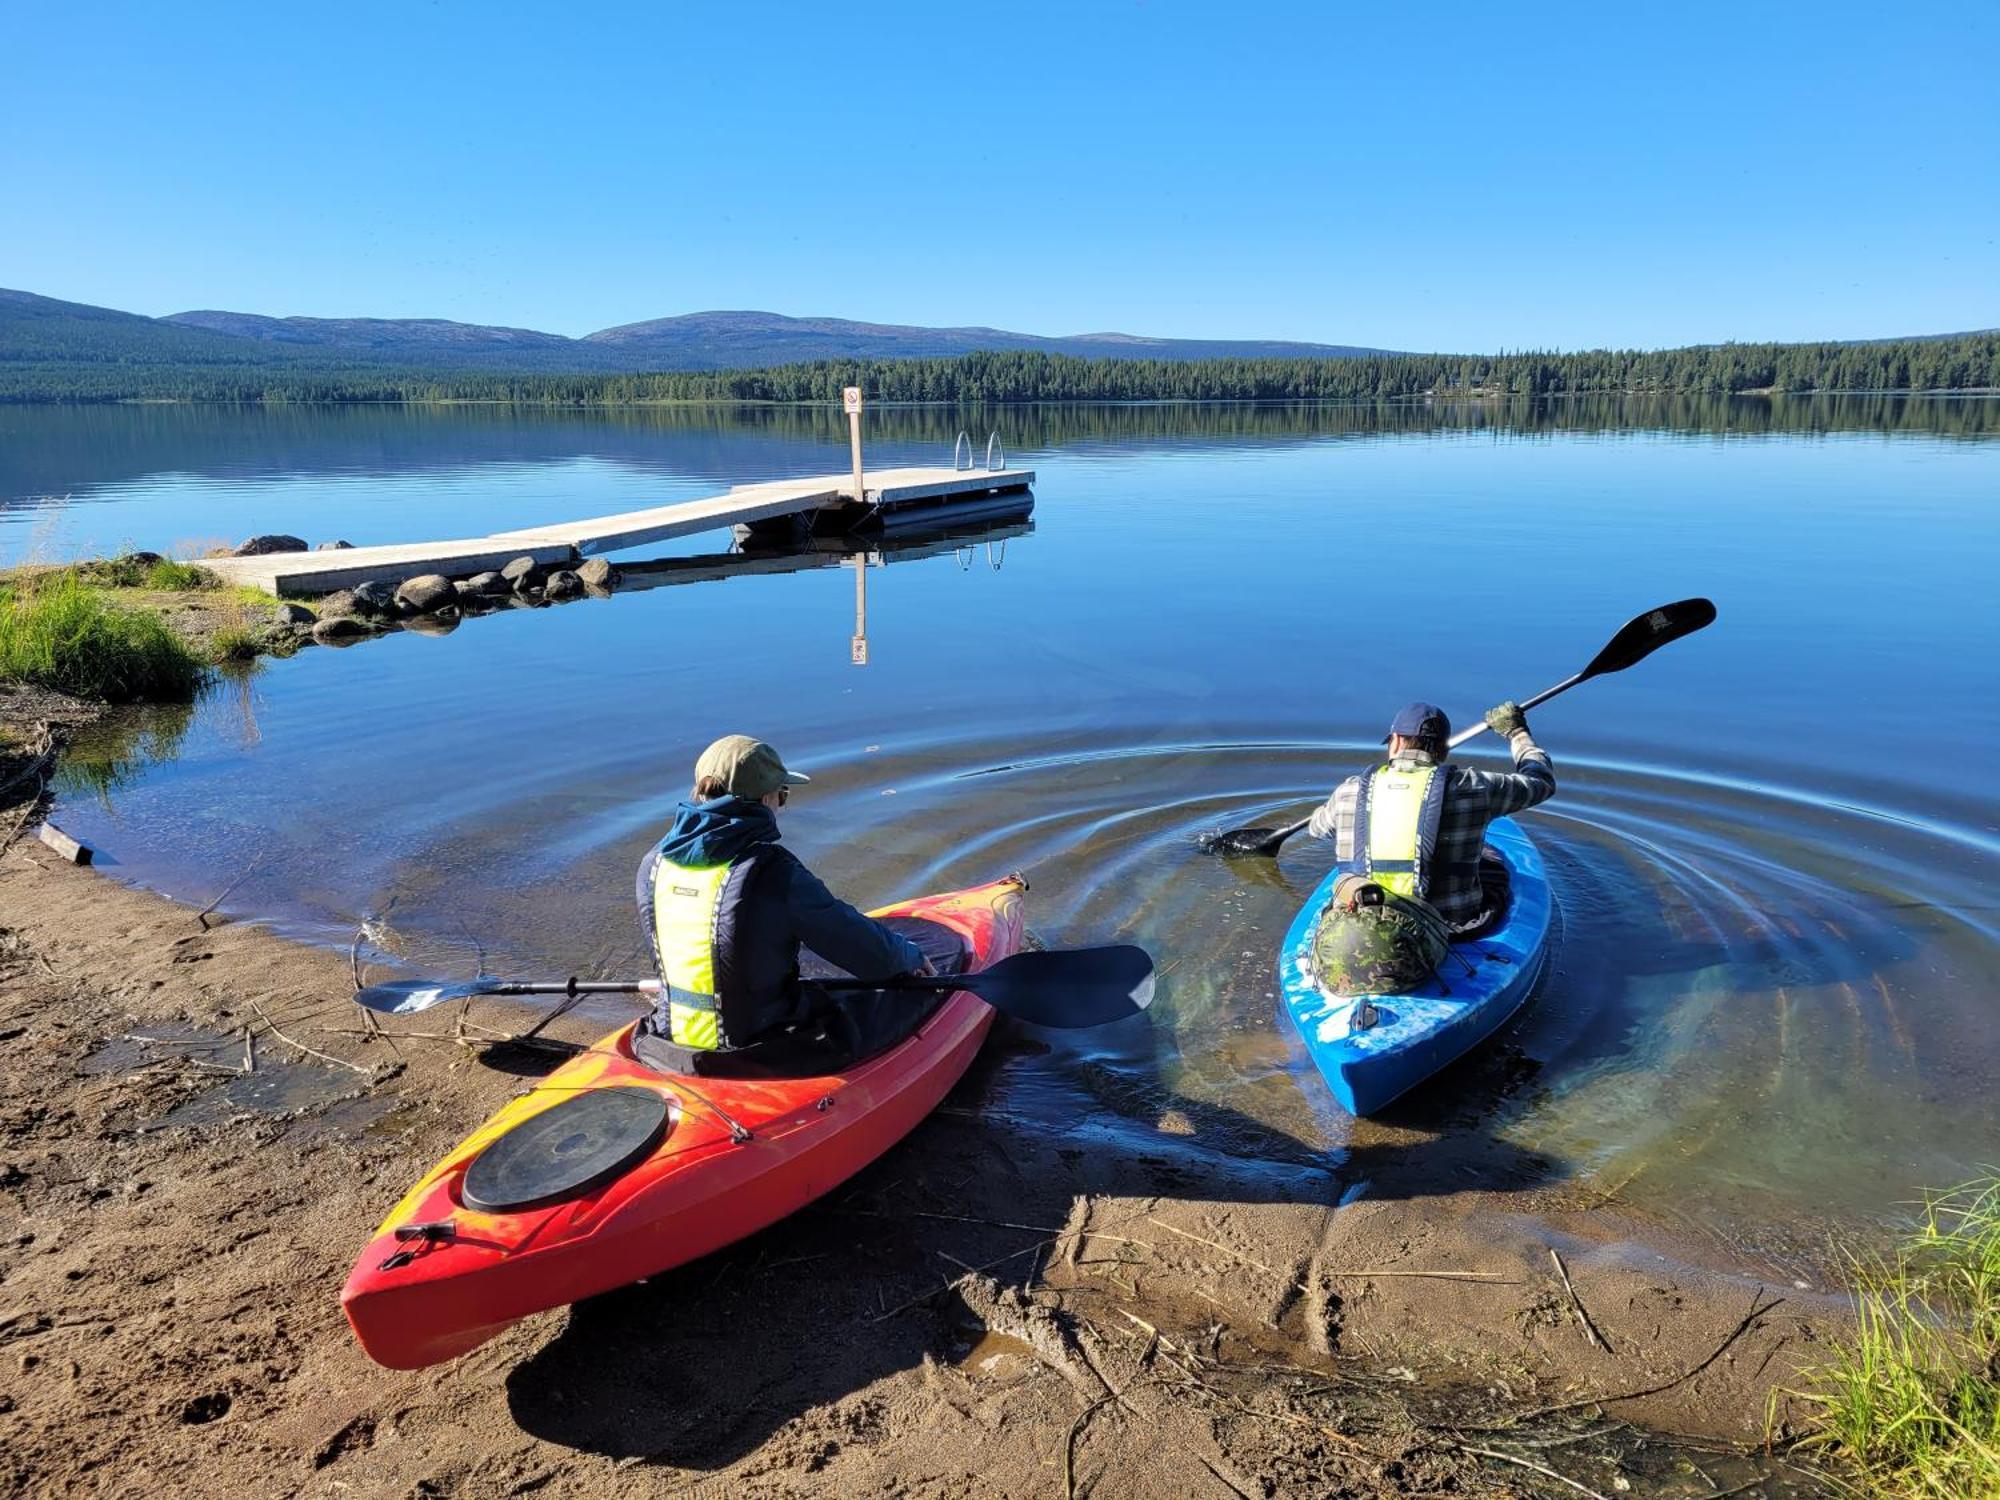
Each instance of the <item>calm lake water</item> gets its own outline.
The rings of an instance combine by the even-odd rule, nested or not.
[[[856,574],[837,551],[655,588],[268,663],[184,712],[151,712],[95,739],[71,762],[59,817],[130,879],[202,902],[240,878],[224,907],[342,943],[360,921],[431,968],[626,972],[641,962],[630,875],[713,735],[755,732],[816,777],[783,818],[788,841],[838,889],[865,905],[1025,870],[1032,926],[1050,944],[1140,940],[1166,971],[1151,1021],[1000,1052],[985,1102],[1104,1139],[1159,1141],[1162,1113],[1193,1109],[1209,1146],[1334,1159],[1410,1132],[1483,1132],[1547,1161],[1547,1172],[1784,1264],[1814,1261],[1829,1223],[1892,1221],[1916,1193],[2000,1161],[2000,982],[1994,582],[2000,568],[2000,401],[1838,398],[1412,409],[1140,406],[872,412],[870,462],[943,462],[961,425],[1040,473],[1031,523],[891,543],[867,575],[869,664],[850,663]],[[1696,593],[1720,606],[1712,629],[1534,714],[1562,789],[1528,824],[1548,855],[1561,907],[1561,948],[1540,993],[1503,1035],[1378,1127],[1342,1117],[1274,1010],[1273,947],[1331,853],[1299,839],[1276,865],[1229,864],[1196,852],[1205,830],[1296,816],[1369,756],[1392,710],[1414,696],[1444,703],[1459,723],[1576,671],[1619,623],[1652,604]],[[705,408],[650,412],[0,407],[0,561],[130,545],[167,550],[276,530],[365,542],[472,534],[661,503],[738,483],[845,467],[837,413]],[[726,534],[645,554],[727,553]]]

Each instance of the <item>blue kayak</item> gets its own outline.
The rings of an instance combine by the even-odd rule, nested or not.
[[[1379,1110],[1490,1036],[1529,996],[1545,964],[1552,920],[1552,904],[1545,868],[1532,842],[1511,818],[1492,822],[1485,840],[1510,867],[1512,886],[1510,907],[1502,924],[1471,940],[1454,945],[1436,977],[1409,993],[1361,996],[1332,994],[1318,986],[1312,960],[1315,933],[1340,871],[1331,871],[1304,905],[1284,938],[1279,957],[1281,1003],[1335,1097],[1355,1116]],[[1357,1028],[1354,1023],[1363,1000],[1374,1008],[1374,1024]]]

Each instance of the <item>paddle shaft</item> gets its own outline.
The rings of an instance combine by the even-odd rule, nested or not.
[[[658,994],[662,986],[657,978],[625,981],[566,981],[530,982],[500,981],[476,991],[482,995],[513,996],[531,995]],[[979,970],[968,974],[929,976],[906,973],[879,980],[867,980],[845,977],[813,980],[821,988],[844,989],[910,988],[944,990],[962,989],[976,986]]]
[[[552,994],[570,996],[593,994],[622,994],[657,993],[660,986],[657,979],[622,981],[583,981],[572,979],[556,982],[495,981],[490,985],[481,985],[474,993],[482,995],[537,995]]]
[[[840,976],[807,982],[836,991],[892,990],[942,994],[964,991],[977,996],[996,1009],[1033,1024],[1061,1028],[1088,1028],[1126,1019],[1145,1010],[1153,999],[1156,977],[1151,956],[1135,945],[1117,944],[1081,949],[1015,953],[985,968],[954,974],[900,974],[873,980]],[[452,987],[423,981],[397,981],[356,991],[357,1004],[395,1016],[413,1014],[439,1004],[486,995],[549,995],[562,997],[549,1014],[520,1040],[531,1038],[550,1021],[593,993],[658,996],[664,988],[660,980],[532,982],[483,978]]]
[[[1690,598],[1658,607],[1625,623],[1581,671],[1517,705],[1523,710],[1534,707],[1591,678],[1626,670],[1667,644],[1705,628],[1715,620],[1717,612],[1712,602],[1704,598]],[[1272,832],[1257,828],[1237,830],[1214,841],[1211,847],[1230,853],[1274,855],[1283,842],[1309,826],[1309,818]],[[1483,721],[1448,740],[1454,749],[1488,728]],[[1254,842],[1248,840],[1255,834],[1265,835]]]
[[[551,1022],[568,1010],[579,997],[592,994],[658,995],[662,987],[658,979],[626,981],[578,981],[573,978],[564,982],[505,982],[487,993],[505,995],[559,994],[566,997],[566,1003],[556,1007],[517,1039],[523,1042],[536,1038]],[[963,988],[948,979],[932,979],[928,976],[905,975],[879,983],[855,980],[823,982],[828,988],[912,988],[931,989],[944,987]]]
[[[1585,680],[1585,674],[1579,673],[1517,704],[1524,712],[1549,700]],[[1489,727],[1483,720],[1451,737],[1447,743],[1449,748],[1456,748],[1482,733],[1487,731]]]
[[[570,998],[594,994],[659,995],[663,985],[655,978],[618,981],[584,981],[573,978],[565,981],[493,981],[465,987],[466,996],[509,996],[558,995]],[[822,988],[839,990],[906,989],[938,991],[979,990],[982,978],[994,970],[977,970],[954,975],[927,975],[905,973],[873,980],[844,977],[832,977],[811,981]]]
[[[1592,674],[1586,672],[1577,674],[1525,700],[1520,701],[1518,705],[1524,712],[1557,696],[1584,681]],[[1306,829],[1311,819],[1307,817],[1276,831],[1266,847],[1273,854],[1282,843]],[[1455,749],[1487,730],[1489,726],[1483,720],[1451,737],[1447,747]]]
[[[1591,678],[1626,670],[1667,644],[1705,628],[1717,618],[1714,604],[1705,598],[1691,598],[1664,605],[1628,621],[1580,672],[1518,704],[1524,710],[1538,705]],[[1252,828],[1225,835],[1214,844],[1226,852],[1274,855],[1285,841],[1309,826],[1309,818],[1272,832]],[[1448,740],[1454,749],[1488,728],[1483,721]],[[1265,833],[1265,837],[1249,843],[1249,835]]]
[[[524,1042],[534,1039],[553,1021],[568,1010],[580,998],[587,995],[607,994],[656,996],[662,987],[658,979],[622,981],[580,981],[573,978],[559,982],[496,981],[471,993],[504,996],[557,995],[565,997],[565,1003],[556,1007],[515,1040]],[[885,981],[839,980],[820,981],[824,987],[835,989],[905,988],[931,990],[955,990],[969,987],[963,977],[903,975]]]

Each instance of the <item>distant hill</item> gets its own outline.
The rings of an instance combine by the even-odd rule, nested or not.
[[[161,365],[263,363],[270,353],[250,341],[159,319],[0,288],[0,362],[63,362]]]
[[[1389,352],[1353,346],[1248,340],[1174,340],[1110,333],[1047,337],[987,328],[935,328],[867,323],[833,318],[797,318],[761,311],[698,312],[609,328],[577,339],[533,330],[428,319],[275,317],[222,310],[190,310],[160,319],[0,289],[0,361],[251,363],[509,373],[599,374],[751,368],[809,360],[947,357],[977,351],[1034,351],[1094,358],[1197,360],[1229,358],[1347,358]]]
[[[174,314],[158,321],[306,351],[376,354],[396,359],[434,360],[438,354],[478,360],[573,350],[579,341],[531,330],[466,324],[434,319],[329,319],[298,317],[281,318],[223,311],[200,310]]]
[[[646,369],[677,370],[750,368],[827,359],[877,359],[950,357],[978,351],[1030,351],[1093,358],[1200,360],[1231,358],[1346,358],[1375,356],[1393,351],[1354,346],[1254,340],[1177,340],[1108,333],[1050,337],[979,327],[938,328],[868,323],[835,318],[799,318],[761,311],[713,311],[674,316],[602,330],[584,337],[578,343],[643,356]]]
[[[279,318],[207,309],[160,319],[0,289],[0,403],[155,399],[201,401],[517,401],[574,404],[723,400],[826,402],[857,380],[882,399],[901,401],[1347,400],[1677,392],[2000,391],[2000,337],[1990,332],[1883,340],[1781,344],[1724,343],[1662,350],[1523,351],[1500,355],[1405,354],[1359,347],[1266,341],[1172,340],[1103,333],[1051,338],[987,328],[928,328],[746,311],[697,313],[626,325],[575,339],[531,330],[428,319]]]

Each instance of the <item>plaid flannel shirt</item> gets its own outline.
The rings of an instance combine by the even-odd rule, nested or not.
[[[1475,871],[1486,829],[1493,819],[1533,807],[1553,795],[1556,786],[1551,759],[1524,729],[1509,740],[1515,769],[1508,774],[1449,764],[1428,900],[1453,927],[1469,926],[1482,916],[1483,892]],[[1335,837],[1338,860],[1344,865],[1353,859],[1355,804],[1361,777],[1346,779],[1311,817],[1307,831],[1313,838]],[[1406,751],[1391,763],[1402,766],[1434,764],[1433,758],[1419,751]]]

